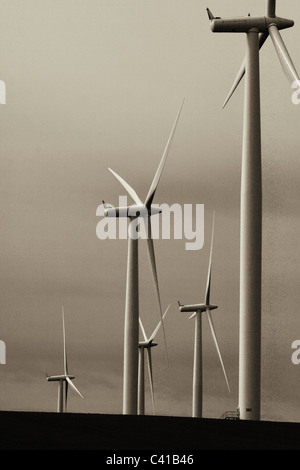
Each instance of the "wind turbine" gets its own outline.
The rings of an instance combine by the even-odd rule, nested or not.
[[[63,335],[63,353],[64,373],[63,375],[51,376],[47,376],[47,382],[58,382],[58,400],[57,413],[63,413],[67,411],[68,391],[68,386],[70,386],[82,399],[83,397],[79,391],[72,382],[75,378],[75,376],[70,375],[68,371],[68,365],[66,345],[65,318],[64,320],[64,309],[62,306],[62,313]],[[64,397],[64,390],[65,392],[65,400]]]
[[[202,418],[203,396],[203,381],[202,348],[202,313],[206,313],[207,318],[211,332],[221,364],[228,389],[230,394],[230,389],[228,380],[222,357],[217,338],[211,314],[211,310],[217,309],[218,307],[210,303],[211,279],[213,242],[214,234],[215,214],[213,220],[210,254],[206,289],[205,296],[205,301],[204,303],[189,305],[182,305],[178,301],[180,312],[188,312],[193,314],[190,319],[195,318],[195,330],[194,353],[193,389],[193,409],[192,416],[195,418]]]
[[[262,189],[260,92],[259,51],[270,35],[284,72],[291,84],[300,79],[279,31],[294,26],[294,21],[287,19],[276,17],[276,0],[267,0],[266,16],[259,17],[231,18],[217,18],[207,9],[213,32],[226,32],[245,33],[247,38],[247,46],[246,57],[230,92],[223,106],[225,106],[245,74],[244,122],[242,166],[241,195],[241,223],[240,246],[240,332],[239,387],[239,404],[240,418],[246,420],[260,420],[261,360],[261,315],[262,239]]]
[[[145,415],[145,364],[144,357],[145,349],[147,352],[147,357],[149,377],[151,393],[153,410],[153,414],[155,414],[154,388],[153,379],[152,356],[151,349],[159,344],[154,341],[162,325],[162,321],[161,320],[149,338],[148,338],[145,331],[141,318],[139,318],[140,326],[143,334],[144,340],[139,342],[139,364],[138,387],[138,415]],[[170,306],[169,305],[163,316],[162,320],[164,320],[169,310]]]
[[[135,191],[127,182],[111,169],[109,169],[135,202],[132,206],[113,208],[104,203],[105,213],[106,217],[126,217],[130,219],[129,230],[127,268],[124,340],[124,366],[123,389],[123,414],[137,414],[138,370],[139,315],[139,288],[138,265],[138,239],[135,226],[132,222],[140,217],[143,218],[147,227],[147,243],[148,251],[158,304],[160,316],[162,320],[162,310],[153,242],[151,224],[151,216],[158,214],[162,211],[152,206],[153,200],[162,174],[184,102],[183,99],[160,162],[144,203],[140,199]],[[165,333],[164,326],[162,321],[163,332],[165,340]]]

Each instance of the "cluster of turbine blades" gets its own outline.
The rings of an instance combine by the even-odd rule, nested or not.
[[[150,337],[148,338],[146,334],[144,326],[140,317],[139,320],[140,325],[143,335],[145,343],[144,344],[144,348],[147,349],[147,358],[148,366],[149,378],[151,393],[153,412],[155,415],[155,409],[154,386],[153,377],[152,354],[152,344],[158,333],[169,310],[170,306],[170,303],[163,316],[161,321],[160,321]]]
[[[141,200],[134,189],[122,178],[115,172],[109,168],[109,170],[116,178],[132,198],[135,203],[138,207],[138,211],[140,215],[148,218],[147,223],[148,230],[147,237],[147,242],[148,252],[155,289],[162,324],[164,339],[166,354],[168,361],[168,356],[166,338],[162,311],[160,291],[159,287],[156,263],[153,240],[152,238],[151,217],[151,207],[166,161],[170,148],[176,129],[183,106],[184,99],[181,104],[167,143],[163,154],[153,180],[149,190],[148,194],[144,203]]]
[[[295,82],[299,82],[299,75],[295,67],[276,24],[270,23],[267,31],[259,34],[259,48],[260,50],[269,36],[271,37],[274,47],[284,72],[291,85]],[[245,58],[239,71],[231,89],[223,105],[223,109],[225,107],[239,85],[245,74],[246,70],[246,61]],[[267,18],[276,18],[276,0],[267,0],[266,14]],[[211,22],[214,18],[214,17],[208,8],[208,15]]]

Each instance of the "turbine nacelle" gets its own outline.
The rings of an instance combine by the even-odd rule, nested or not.
[[[280,30],[290,28],[294,26],[294,22],[293,20],[277,17],[251,17],[251,16],[239,18],[226,18],[224,19],[219,17],[217,18],[213,17],[212,13],[209,11],[208,15],[211,23],[211,28],[212,32],[229,33],[248,33],[251,29],[255,29],[262,33],[266,33],[271,25],[275,25],[279,31]]]
[[[207,305],[202,303],[202,304],[182,305],[179,302],[179,308],[180,312],[187,313],[201,312],[205,312],[208,310],[213,310],[218,308],[218,306],[209,304]]]
[[[107,204],[103,201],[104,209],[104,216],[111,218],[136,218],[141,217],[146,219],[150,216],[159,214],[163,211],[157,207],[151,206],[148,208],[144,205],[135,205],[119,207],[115,207]]]
[[[150,341],[151,342],[147,341],[140,341],[139,344],[139,348],[142,348],[147,349],[152,348],[158,346],[158,343]]]
[[[58,375],[56,376],[47,376],[47,380],[48,382],[63,381],[67,381],[68,377],[71,380],[75,379],[75,376],[67,375]]]

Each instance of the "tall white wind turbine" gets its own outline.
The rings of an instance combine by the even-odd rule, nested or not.
[[[140,199],[134,189],[116,173],[110,169],[111,173],[115,176],[134,201],[133,205],[126,207],[122,207],[112,208],[104,203],[105,213],[106,217],[127,217],[130,221],[129,227],[128,250],[126,294],[124,338],[124,366],[123,389],[123,414],[137,414],[138,370],[139,315],[139,286],[138,263],[138,239],[135,226],[132,222],[139,217],[144,219],[147,230],[147,241],[148,251],[161,320],[163,316],[162,311],[156,264],[152,235],[151,222],[151,216],[159,214],[162,211],[152,206],[154,197],[162,174],[184,102],[182,102],[172,129],[163,154],[155,175],[144,203]],[[164,324],[162,320],[163,333],[165,338]]]
[[[283,70],[291,85],[300,79],[279,31],[294,26],[294,21],[287,19],[276,17],[276,0],[267,0],[266,15],[261,17],[227,18],[214,17],[210,10],[207,10],[213,32],[228,33],[246,33],[247,45],[246,57],[230,92],[223,106],[225,106],[245,74],[244,122],[242,164],[241,195],[240,271],[240,341],[239,364],[239,406],[240,418],[246,420],[260,420],[261,406],[261,299],[262,255],[262,189],[260,91],[259,51],[269,35],[272,40]]]
[[[47,376],[47,381],[52,382],[58,382],[58,398],[57,413],[63,413],[67,411],[68,393],[68,385],[82,398],[84,397],[82,395],[72,382],[75,378],[75,376],[70,375],[68,369],[67,351],[66,346],[66,335],[65,326],[64,309],[62,306],[62,314],[63,336],[63,362],[64,374],[55,376]]]
[[[147,351],[147,359],[150,385],[152,401],[153,411],[155,415],[154,385],[153,380],[152,353],[152,348],[158,346],[158,343],[154,342],[155,339],[169,310],[170,304],[164,314],[162,319],[157,326],[150,337],[148,338],[146,334],[144,326],[140,317],[139,321],[144,340],[139,342],[139,363],[138,386],[138,415],[144,415],[145,413],[145,350]]]
[[[193,403],[192,416],[195,418],[202,418],[203,402],[203,384],[202,333],[202,315],[205,311],[212,335],[222,368],[229,393],[230,393],[230,388],[225,368],[215,330],[211,314],[211,310],[217,309],[218,307],[210,303],[211,282],[212,260],[213,243],[214,235],[215,215],[214,213],[211,241],[210,254],[206,289],[205,296],[205,302],[203,303],[190,305],[181,305],[179,301],[179,311],[193,313],[190,319],[195,318],[195,330],[194,353],[193,391]]]

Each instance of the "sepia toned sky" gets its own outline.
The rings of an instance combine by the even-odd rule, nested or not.
[[[0,106],[0,337],[7,345],[7,365],[0,365],[0,410],[56,411],[57,385],[46,381],[45,374],[63,373],[61,305],[65,311],[70,372],[76,376],[75,384],[84,396],[84,401],[70,392],[69,411],[86,413],[122,413],[123,337],[127,248],[126,240],[99,240],[96,235],[97,209],[103,199],[115,205],[125,192],[109,171],[109,166],[132,185],[141,199],[146,197],[181,102],[186,100],[154,203],[205,204],[205,244],[200,251],[185,251],[185,240],[154,240],[163,308],[172,303],[165,325],[170,362],[167,368],[161,332],[153,356],[157,414],[183,416],[191,415],[193,343],[193,322],[178,311],[177,301],[191,303],[204,301],[212,215],[216,211],[211,300],[220,307],[212,313],[232,392],[229,397],[212,339],[204,318],[204,416],[218,418],[224,411],[237,409],[238,403],[239,245],[239,222],[243,103],[243,83],[223,111],[222,105],[244,57],[245,36],[236,34],[212,34],[206,12],[207,6],[218,16],[263,15],[266,8],[261,0],[200,1],[158,0],[1,0],[0,31],[0,79],[6,82],[8,104]],[[292,103],[292,90],[283,73],[272,43],[268,40],[261,52],[261,85],[263,172],[263,248],[262,419],[300,422],[299,398],[300,368],[291,363],[292,342],[300,337],[300,267],[299,128],[300,106]],[[150,335],[159,319],[145,242],[140,242],[140,314]],[[277,1],[277,15],[295,19],[295,28],[281,32],[296,66],[300,71],[300,6],[297,0]],[[148,412],[151,405],[148,393]]]

